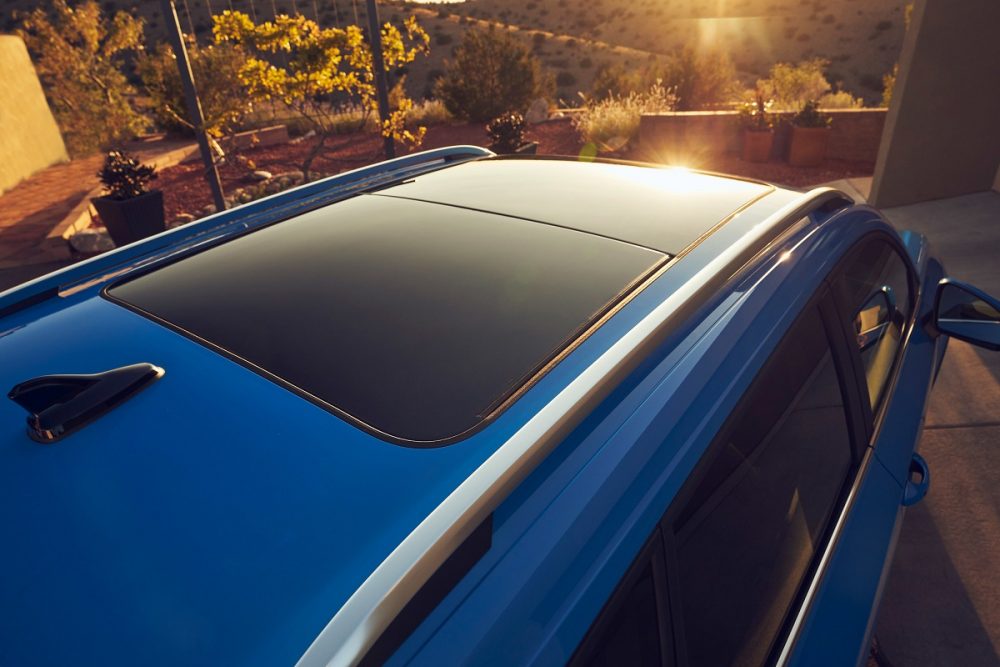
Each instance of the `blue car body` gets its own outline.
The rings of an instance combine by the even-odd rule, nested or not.
[[[389,188],[443,188],[481,163],[516,165],[540,163],[557,170],[571,162],[500,160],[483,151],[464,147],[417,155],[306,186],[154,237],[0,295],[0,378],[10,385],[47,374],[97,372],[146,361],[166,370],[163,378],[57,443],[40,445],[25,436],[24,411],[12,401],[0,401],[0,565],[0,664],[233,664],[561,664],[581,659],[581,648],[640,553],[648,546],[725,425],[793,324],[859,243],[875,237],[897,249],[912,279],[912,303],[883,399],[863,425],[849,482],[766,653],[767,661],[793,665],[860,664],[867,655],[877,608],[905,505],[920,499],[930,478],[915,452],[927,399],[947,341],[929,326],[943,270],[920,235],[897,232],[874,210],[827,188],[804,194],[767,186],[718,219],[708,220],[635,290],[480,426],[439,446],[416,446],[366,429],[254,369],[114,298],[114,287],[229,241],[281,220]],[[483,209],[519,219],[544,201],[478,192],[467,182],[455,197],[485,198]],[[663,664],[693,664],[670,607],[660,658]],[[701,186],[717,177],[679,174],[680,187]],[[614,182],[605,191],[607,219],[615,217]],[[635,165],[639,181],[665,172]],[[447,203],[464,211],[473,207],[465,200]],[[555,209],[542,222],[560,225]]]

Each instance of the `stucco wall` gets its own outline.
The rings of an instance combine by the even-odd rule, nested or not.
[[[7,190],[28,176],[55,163],[68,160],[67,152],[60,133],[45,97],[24,43],[20,38],[10,35],[0,35],[0,192]]]
[[[640,122],[639,141],[644,151],[651,150],[661,161],[697,166],[700,158],[723,152],[738,152],[741,146],[741,130],[737,121],[737,111],[714,112],[682,112],[642,115]],[[874,163],[886,116],[886,109],[826,110],[833,117],[828,156],[835,159]],[[788,123],[780,122],[776,131],[772,158],[782,159],[787,153],[790,130]],[[793,114],[779,114],[786,120]]]
[[[873,181],[870,200],[877,206],[889,207],[989,190],[995,185],[1000,144],[1000,0],[917,0],[900,56],[899,70]]]

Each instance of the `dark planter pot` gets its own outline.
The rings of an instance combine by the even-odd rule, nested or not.
[[[743,136],[742,160],[756,163],[767,162],[770,156],[772,150],[774,139],[774,134],[773,130],[744,130]]]
[[[792,166],[801,167],[810,167],[820,165],[826,157],[829,139],[829,128],[821,127],[812,127],[808,128],[793,126],[789,151],[788,163]]]
[[[488,148],[499,155],[533,155],[537,154],[538,142],[527,142],[512,151],[505,148],[492,145]]]
[[[528,142],[523,144],[514,151],[515,154],[528,155],[533,155],[537,154],[538,144],[537,142]]]
[[[91,199],[91,201],[116,246],[122,246],[156,234],[165,230],[163,199],[162,191],[155,190],[139,196],[124,200],[118,200],[105,196]]]

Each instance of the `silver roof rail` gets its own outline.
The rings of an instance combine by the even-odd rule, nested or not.
[[[407,177],[463,162],[496,156],[493,152],[477,146],[459,145],[425,151],[377,163],[299,186],[205,218],[106,253],[63,269],[0,293],[0,317],[45,300],[58,294],[71,294],[157,259],[164,251],[186,249],[222,238],[236,232],[279,221],[357,193],[394,182]]]
[[[606,351],[504,443],[417,526],[368,577],[326,625],[297,663],[297,667],[343,666],[357,664],[403,608],[464,540],[588,414],[689,314],[757,255],[810,214],[831,206],[838,208],[851,202],[844,193],[825,187],[811,190],[765,219],[743,238],[712,260],[680,289],[669,296]]]

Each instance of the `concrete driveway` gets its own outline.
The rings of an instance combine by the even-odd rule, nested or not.
[[[931,490],[924,501],[907,511],[875,629],[883,651],[894,667],[937,666],[1000,666],[1000,352],[990,353],[953,340],[930,402],[920,449],[931,467]],[[1000,297],[1000,194],[991,192],[884,210],[898,229],[913,229],[927,235],[949,274]]]

